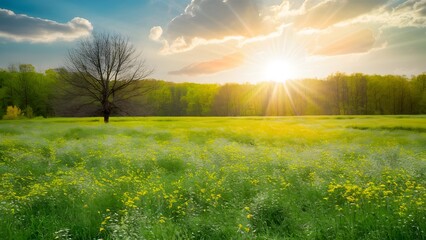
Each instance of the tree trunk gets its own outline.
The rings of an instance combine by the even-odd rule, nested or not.
[[[104,101],[103,104],[103,111],[102,111],[104,119],[104,123],[108,123],[109,121],[110,114],[111,112],[110,103],[108,101]]]
[[[109,123],[109,119],[110,115],[109,112],[104,112],[103,116],[104,118],[104,123]]]

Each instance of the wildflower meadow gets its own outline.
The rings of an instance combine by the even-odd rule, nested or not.
[[[320,117],[284,117],[206,118],[184,117],[110,118],[110,124],[103,124],[100,118],[63,118],[0,121],[0,239],[426,239],[426,116],[325,116]]]

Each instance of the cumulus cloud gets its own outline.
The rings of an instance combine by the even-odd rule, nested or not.
[[[193,0],[186,8],[184,13],[174,18],[168,25],[164,32],[156,39],[164,43],[163,53],[174,53],[189,50],[200,44],[212,42],[222,42],[231,39],[236,39],[251,38],[270,33],[273,31],[273,27],[266,23],[261,16],[255,0]],[[158,27],[151,28],[151,33],[158,32]]]
[[[421,16],[426,17],[426,3],[425,1],[423,5],[419,5],[418,8],[418,12]]]
[[[169,72],[169,74],[176,75],[183,75],[194,76],[199,75],[212,74],[232,69],[237,67],[243,64],[245,57],[242,53],[234,53],[229,55],[228,55],[221,58],[203,62],[194,63],[187,66],[179,70]]]
[[[295,26],[299,28],[309,28],[324,29],[331,26],[344,21],[349,20],[370,12],[377,8],[386,4],[387,0],[327,0],[321,2],[313,7],[311,3],[308,8],[306,3],[305,6],[305,12],[297,17],[294,22]]]
[[[354,1],[346,0],[307,0],[296,8],[290,1],[283,1],[279,4],[258,7],[259,0],[192,0],[183,13],[172,20],[164,30],[159,26],[153,27],[150,32],[150,39],[163,43],[162,53],[167,54],[176,53],[190,50],[199,45],[211,43],[220,43],[232,39],[238,40],[239,43],[249,43],[255,41],[260,41],[268,37],[276,36],[284,26],[292,26],[299,31],[306,29],[326,29],[338,23],[353,19],[368,13],[384,5],[388,0],[358,0]]]
[[[414,26],[425,27],[426,23],[426,0],[410,0],[403,2],[395,7],[390,13],[387,12],[381,15],[376,17],[376,20],[382,21],[388,25],[402,27],[410,26]]]
[[[161,26],[156,26],[152,28],[151,28],[149,36],[150,39],[155,41],[159,40],[163,32],[163,28],[162,30]]]
[[[297,33],[308,38],[307,42],[312,43],[311,39],[315,39],[314,46],[309,44],[305,45],[307,52],[317,55],[336,55],[367,52],[374,48],[383,28],[395,26],[400,27],[414,26],[421,27],[426,26],[426,0],[400,0],[396,1],[382,0],[306,0],[294,1],[284,0],[275,2],[263,0],[192,0],[183,13],[171,20],[167,26],[155,26],[150,30],[150,39],[162,43],[163,47],[161,51],[164,54],[172,54],[190,50],[199,45],[221,43],[231,40],[235,40],[235,46],[239,47],[256,42],[260,42],[266,39],[289,34]],[[307,31],[311,34],[304,35]]]
[[[6,38],[15,41],[45,42],[50,42],[59,40],[70,41],[80,37],[89,35],[93,28],[92,24],[87,19],[76,17],[66,23],[60,23],[50,20],[32,17],[21,14],[16,14],[12,11],[0,8],[0,37]]]
[[[397,4],[395,8],[394,7],[395,11],[420,11],[426,7],[426,0],[409,0],[405,1],[399,3],[401,4]]]
[[[422,16],[426,16],[426,0],[423,0],[416,2],[414,5],[415,10]]]

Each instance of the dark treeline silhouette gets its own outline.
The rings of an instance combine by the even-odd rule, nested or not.
[[[115,115],[150,116],[282,116],[305,115],[365,115],[384,114],[388,115],[401,114],[426,114],[426,74],[410,77],[391,75],[367,75],[358,73],[349,75],[341,73],[336,73],[324,79],[308,79],[289,81],[282,83],[266,82],[254,84],[240,84],[230,83],[222,85],[216,84],[174,83],[155,80],[142,80],[137,83],[141,85],[137,91],[152,90],[143,92],[119,107],[124,111],[111,113]],[[35,116],[102,116],[102,108],[96,104],[84,105],[84,96],[76,96],[72,99],[63,99],[63,91],[65,83],[61,81],[57,70],[47,70],[44,74],[35,72],[33,65],[23,64],[18,66],[12,66],[7,70],[0,70],[0,115],[5,115],[7,106],[18,106],[25,113],[30,111]]]

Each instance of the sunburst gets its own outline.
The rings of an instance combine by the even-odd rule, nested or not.
[[[281,82],[285,82],[296,77],[297,71],[295,65],[285,59],[271,59],[264,65],[264,69],[263,73],[265,80],[270,81]]]

